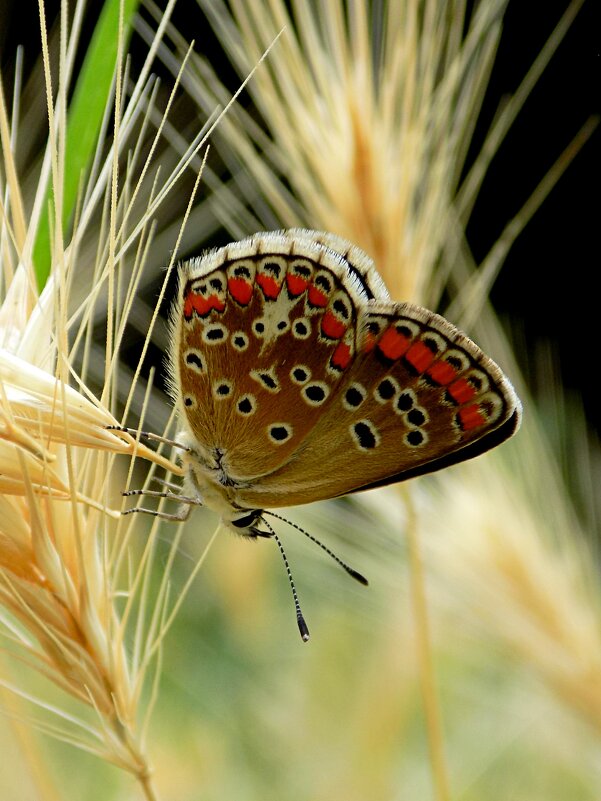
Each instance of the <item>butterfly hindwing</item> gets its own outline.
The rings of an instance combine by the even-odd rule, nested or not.
[[[245,502],[257,506],[299,504],[314,500],[337,496],[410,478],[476,456],[510,436],[519,423],[519,402],[511,386],[499,368],[470,340],[440,316],[414,305],[372,303],[365,306],[359,320],[359,336],[355,357],[347,367],[336,398],[314,428],[295,459],[245,492]]]

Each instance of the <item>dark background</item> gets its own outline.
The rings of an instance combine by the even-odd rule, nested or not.
[[[541,376],[536,363],[541,341],[553,343],[562,380],[570,392],[581,394],[589,420],[598,434],[601,429],[601,408],[597,396],[593,346],[601,319],[599,291],[601,266],[601,187],[600,154],[601,130],[597,127],[515,244],[491,295],[498,311],[512,317],[512,330],[517,333],[517,354],[536,391],[545,392],[545,375]],[[488,252],[488,248],[587,120],[601,112],[601,3],[588,0],[526,103],[491,166],[467,233],[477,261]],[[505,18],[505,28],[482,116],[482,132],[503,95],[513,93],[569,3],[563,2],[542,3],[512,0]]]
[[[582,149],[514,246],[492,292],[493,303],[507,322],[516,344],[518,356],[535,392],[544,393],[551,379],[538,370],[540,343],[551,343],[556,356],[557,374],[572,396],[581,396],[592,430],[601,431],[601,407],[597,399],[594,344],[601,321],[598,275],[601,267],[600,226],[600,127]],[[601,2],[587,0],[513,126],[491,166],[467,231],[477,262],[484,257],[509,220],[520,208],[587,119],[601,112]],[[479,146],[502,97],[513,94],[569,3],[556,1],[511,0],[505,17],[504,32],[473,147]],[[36,0],[0,0],[0,47],[6,87],[10,86],[10,70],[17,42],[26,45],[26,65],[36,58],[40,50]],[[174,19],[186,36],[200,38],[205,46],[201,13],[193,0],[179,0]],[[58,1],[46,3],[48,19],[55,17]],[[96,14],[88,13],[85,26],[92,30]]]

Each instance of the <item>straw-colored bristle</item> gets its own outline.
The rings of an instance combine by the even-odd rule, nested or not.
[[[35,197],[25,201],[15,151],[19,148],[18,121],[0,95],[0,129],[2,149],[0,247],[4,291],[0,319],[0,627],[14,657],[67,695],[46,699],[42,690],[28,691],[26,683],[0,678],[1,687],[34,707],[36,727],[134,774],[146,799],[157,799],[143,737],[151,710],[143,690],[153,675],[167,628],[181,597],[169,598],[167,570],[154,598],[148,596],[148,572],[153,570],[157,525],[153,525],[144,548],[133,546],[134,518],[121,518],[121,491],[127,487],[126,463],[131,476],[136,458],[180,475],[178,464],[121,427],[138,387],[141,367],[124,388],[120,381],[119,351],[152,238],[151,216],[158,207],[155,188],[143,181],[153,161],[142,162],[139,156],[144,129],[132,124],[144,103],[151,103],[146,68],[125,99],[119,72],[113,101],[108,94],[105,118],[115,111],[114,148],[99,140],[95,169],[83,176],[91,183],[80,187],[72,230],[63,229],[60,209],[51,212],[50,254],[33,244],[51,185],[58,207],[67,183],[62,145],[66,135],[67,49],[58,49],[58,96],[54,95],[49,43],[41,4],[42,54],[49,117],[48,160],[39,172]],[[104,353],[93,352],[93,331],[101,320],[107,333]],[[62,29],[61,42],[75,48],[80,26]],[[47,256],[51,267],[47,279],[40,279],[39,267]],[[166,175],[162,197],[178,176]],[[132,552],[139,551],[139,562],[131,569]],[[134,217],[134,199],[143,207]],[[157,312],[149,325],[146,349]],[[23,208],[34,209],[29,219]],[[12,112],[19,107],[15,95]]]

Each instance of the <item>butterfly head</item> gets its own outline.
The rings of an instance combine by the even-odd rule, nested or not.
[[[272,532],[263,530],[259,527],[262,522],[263,509],[243,509],[241,510],[232,510],[231,516],[226,516],[222,517],[222,523],[233,532],[239,535],[253,539],[260,538],[269,538],[273,536]]]

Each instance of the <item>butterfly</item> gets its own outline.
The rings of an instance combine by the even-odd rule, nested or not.
[[[265,519],[265,509],[309,503],[399,482],[475,457],[507,440],[519,427],[522,406],[513,388],[499,367],[446,319],[417,305],[392,301],[371,259],[358,247],[336,235],[302,229],[259,233],[181,264],[177,293],[170,315],[169,388],[181,428],[177,441],[182,451],[187,503],[201,503],[218,513],[225,527],[246,537],[276,536]]]

